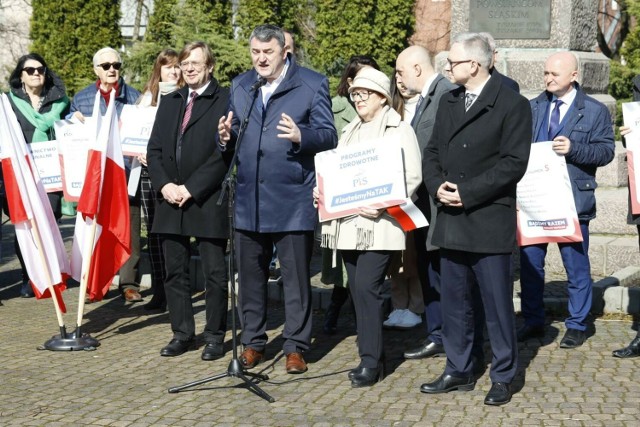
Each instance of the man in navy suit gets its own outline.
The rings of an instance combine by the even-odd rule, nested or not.
[[[513,302],[513,283],[511,275],[512,252],[516,242],[516,186],[526,170],[530,150],[531,126],[531,111],[526,99],[503,85],[499,75],[490,74],[493,53],[485,38],[477,33],[463,33],[453,38],[447,61],[453,81],[461,86],[442,96],[436,117],[436,126],[425,151],[423,179],[429,192],[439,205],[432,243],[441,248],[441,300],[443,319],[442,339],[447,358],[445,372],[437,380],[420,386],[423,393],[443,393],[455,390],[473,390],[476,380],[473,373],[474,316],[475,298],[481,296],[493,355],[490,374],[492,386],[485,399],[485,405],[503,405],[511,400],[511,383],[517,370],[517,348]]]
[[[568,280],[569,302],[569,317],[565,320],[566,332],[560,343],[560,348],[574,348],[582,345],[586,338],[587,318],[592,302],[592,283],[588,253],[589,243],[589,221],[595,218],[596,211],[595,190],[597,186],[595,179],[596,169],[611,162],[614,156],[614,137],[611,117],[606,106],[584,93],[577,82],[578,66],[576,57],[571,52],[560,52],[550,56],[545,63],[544,74],[546,90],[531,102],[533,117],[533,142],[544,141],[553,141],[553,151],[565,157],[583,239],[580,243],[558,243]],[[521,293],[522,308],[525,324],[518,332],[518,340],[523,341],[531,337],[544,335],[544,316],[543,293],[545,276],[544,265],[547,243],[521,247]]]
[[[294,57],[285,51],[285,36],[280,28],[270,25],[260,25],[250,35],[250,50],[254,68],[235,78],[232,83],[229,113],[219,121],[220,145],[227,150],[234,150],[240,121],[249,120],[238,154],[235,223],[236,258],[239,272],[239,309],[244,349],[240,359],[245,368],[252,368],[263,360],[267,337],[267,283],[274,244],[280,261],[285,301],[285,323],[283,333],[287,372],[293,374],[305,372],[308,368],[301,353],[309,349],[311,337],[311,306],[310,265],[317,214],[313,201],[313,189],[315,185],[314,157],[316,153],[335,148],[337,143],[327,77],[297,65]],[[256,90],[258,80],[263,78],[266,83]],[[255,97],[255,103],[251,111],[246,111]]]

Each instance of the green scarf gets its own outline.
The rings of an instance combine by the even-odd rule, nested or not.
[[[32,141],[26,141],[29,142],[37,142],[48,141],[49,137],[48,133],[53,126],[54,122],[60,120],[62,112],[66,109],[69,104],[69,100],[66,96],[54,102],[50,111],[42,114],[36,111],[29,102],[17,97],[12,92],[8,92],[11,98],[18,109],[24,116],[35,128],[35,129]]]

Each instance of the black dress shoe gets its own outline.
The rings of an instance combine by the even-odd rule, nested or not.
[[[445,356],[445,351],[443,345],[435,343],[428,339],[426,339],[417,347],[408,350],[404,352],[404,359],[418,359],[436,357]]]
[[[162,312],[166,311],[166,300],[164,296],[159,296],[158,294],[154,294],[149,302],[147,302],[144,306],[144,310],[150,311],[154,310],[158,310]]]
[[[512,396],[510,384],[502,382],[497,382],[492,384],[492,386],[490,390],[486,396],[484,402],[487,405],[499,406],[510,402]]]
[[[585,332],[572,328],[568,328],[560,343],[560,348],[570,349],[579,347],[584,343],[586,336]]]
[[[207,361],[211,361],[219,359],[223,357],[224,354],[223,343],[214,342],[212,343],[207,343],[204,347],[201,355],[201,359]]]
[[[545,333],[545,326],[534,326],[525,324],[521,328],[517,330],[517,341],[522,342],[527,340],[531,338],[540,338],[544,337]]]
[[[456,390],[463,391],[470,391],[474,389],[475,385],[475,380],[471,377],[456,377],[443,373],[437,380],[431,383],[421,384],[420,391],[424,393],[436,394],[437,393],[445,393]]]
[[[371,368],[361,367],[359,371],[354,373],[350,378],[352,387],[356,388],[363,387],[368,387],[373,385],[378,382],[382,381],[384,377],[384,371],[383,366],[381,363],[375,368]]]
[[[195,340],[191,339],[185,341],[176,339],[172,339],[167,346],[161,349],[160,355],[166,357],[173,357],[178,356],[190,350],[195,349]]]
[[[640,357],[640,334],[635,337],[627,347],[613,351],[613,357],[624,358]]]
[[[351,380],[356,375],[361,373],[364,368],[361,366],[359,366],[355,368],[350,370],[348,374],[348,378]]]

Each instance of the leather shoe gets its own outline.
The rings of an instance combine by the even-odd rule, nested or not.
[[[445,356],[445,351],[443,345],[435,343],[428,339],[426,339],[417,347],[415,347],[404,352],[404,359],[418,359],[436,357]]]
[[[484,402],[487,405],[499,406],[510,402],[512,394],[510,384],[502,382],[497,382],[492,384],[492,386],[490,390],[486,396]]]
[[[211,343],[207,343],[204,347],[201,355],[201,359],[205,361],[211,361],[219,359],[223,357],[224,354],[223,343],[213,342]]]
[[[306,372],[308,368],[306,363],[301,353],[297,352],[293,352],[286,355],[286,369],[287,373],[292,374],[300,374]]]
[[[384,370],[381,362],[376,368],[370,368],[362,367],[356,372],[351,376],[351,384],[353,388],[366,387],[371,386],[378,382],[382,381],[384,377]]]
[[[190,350],[195,349],[195,340],[191,339],[185,341],[177,339],[172,339],[167,346],[161,349],[160,355],[166,357],[173,357],[178,356]]]
[[[249,347],[247,347],[242,353],[240,357],[240,361],[243,367],[247,369],[251,369],[257,365],[263,360],[264,356],[264,352],[261,352]]]
[[[138,291],[134,289],[130,288],[126,289],[122,292],[122,294],[124,299],[128,302],[137,302],[142,301],[142,297]]]
[[[579,347],[584,343],[585,339],[586,332],[571,328],[568,328],[560,343],[560,348],[570,349]]]
[[[640,356],[640,334],[635,337],[627,347],[613,351],[613,356],[620,358],[629,358],[636,357]]]
[[[541,326],[528,325],[526,324],[517,330],[517,341],[520,342],[526,341],[531,338],[540,338],[544,337],[545,333],[545,328],[543,325]]]
[[[154,294],[151,299],[151,300],[144,305],[144,310],[148,311],[157,310],[161,311],[162,312],[166,311],[166,299],[162,296],[158,296],[158,294]]]
[[[348,374],[348,378],[351,380],[356,375],[360,373],[361,373],[364,368],[361,366],[359,366],[355,368],[350,370]]]
[[[463,391],[470,391],[474,389],[475,385],[475,380],[471,377],[456,377],[443,373],[437,380],[431,383],[421,384],[420,391],[424,393],[434,394],[439,393],[445,393],[456,390]]]

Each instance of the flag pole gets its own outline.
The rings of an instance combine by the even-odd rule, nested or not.
[[[73,333],[74,337],[79,340],[83,340],[87,345],[94,348],[100,345],[99,341],[93,338],[88,334],[83,334],[81,328],[84,312],[85,301],[88,284],[88,275],[92,259],[97,226],[97,217],[94,217],[92,223],[89,233],[89,237],[86,239],[83,257],[79,296],[76,329]]]

